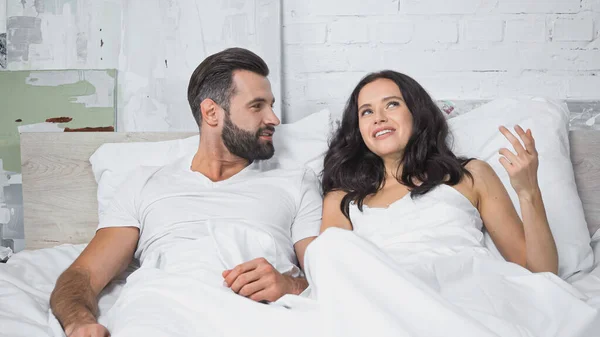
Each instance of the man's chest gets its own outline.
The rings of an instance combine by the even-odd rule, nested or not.
[[[275,186],[262,186],[258,184],[242,186],[217,186],[211,187],[190,185],[186,186],[173,187],[166,191],[162,191],[149,189],[139,201],[139,219],[142,224],[149,222],[160,224],[194,223],[211,219],[228,218],[239,218],[264,223],[292,223],[297,209],[297,201],[294,195],[282,188]]]

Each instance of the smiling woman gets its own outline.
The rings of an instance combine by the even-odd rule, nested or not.
[[[360,209],[368,195],[376,193],[383,186],[386,176],[396,176],[406,188],[410,188],[413,196],[424,194],[443,181],[453,185],[459,182],[469,172],[463,167],[469,160],[465,158],[458,158],[451,152],[446,143],[448,128],[443,114],[422,86],[409,76],[391,71],[384,71],[368,75],[360,81],[352,93],[345,109],[342,124],[335,135],[324,162],[323,187],[325,193],[336,190],[348,191],[342,203],[342,211],[348,218],[350,202],[355,201]],[[402,161],[402,171],[398,170]]]
[[[391,79],[380,78],[367,85],[361,91],[358,98],[358,105],[364,102],[359,109],[359,127],[362,137],[365,141],[367,147],[385,161],[398,162],[403,155],[403,151],[397,151],[404,146],[400,144],[407,144],[412,131],[412,126],[413,118],[403,98],[398,86]],[[380,93],[385,93],[383,98],[380,98]],[[387,142],[381,142],[387,139]]]
[[[472,219],[456,219],[466,228],[476,222],[482,223],[471,235],[482,236],[481,230],[486,229],[505,259],[535,272],[546,271],[558,273],[557,249],[549,226],[537,179],[538,156],[532,132],[516,125],[516,136],[503,126],[499,130],[512,145],[513,149],[499,148],[501,164],[508,173],[512,187],[519,197],[522,220],[517,213],[503,184],[489,164],[483,161],[457,157],[448,146],[449,127],[443,114],[422,86],[409,76],[390,70],[369,74],[360,81],[352,93],[345,109],[341,125],[332,142],[325,158],[322,182],[325,195],[322,231],[332,226],[353,229],[356,218],[361,219],[364,206],[392,211],[390,206],[410,196],[414,203],[404,205],[403,217],[410,217],[411,213],[420,214],[427,205],[425,196],[444,201],[457,195],[442,195],[446,189],[456,193],[478,214]],[[401,219],[396,219],[398,234],[407,230]],[[473,237],[477,247],[483,246],[479,239]],[[352,206],[360,213],[352,215]],[[440,229],[440,236],[444,239],[444,230]],[[440,224],[449,219],[439,219]],[[444,212],[441,208],[433,213]]]
[[[339,127],[325,157],[322,181],[325,194],[323,208],[321,235],[313,241],[305,257],[305,271],[317,299],[342,298],[338,304],[344,312],[349,306],[356,319],[374,321],[386,316],[385,323],[369,325],[390,329],[377,335],[394,335],[408,327],[416,335],[441,335],[458,326],[464,336],[514,336],[524,331],[541,336],[572,336],[563,332],[581,329],[582,323],[567,327],[570,322],[592,323],[597,311],[566,288],[554,274],[558,274],[558,253],[548,220],[538,181],[538,151],[534,137],[544,133],[515,126],[513,131],[499,125],[485,136],[501,135],[508,143],[492,151],[500,154],[499,162],[511,181],[505,186],[487,161],[458,157],[448,148],[449,127],[444,116],[423,87],[406,75],[387,70],[368,75],[360,81],[350,96]],[[503,256],[495,256],[484,241],[484,229]],[[506,189],[512,187],[518,198],[519,216]],[[547,305],[548,298],[561,298],[561,305]],[[556,327],[538,322],[558,322],[560,333]],[[405,303],[420,303],[416,311]],[[431,317],[423,312],[435,312],[433,327]],[[368,310],[363,309],[365,301],[369,301]],[[351,326],[352,332],[361,327]]]

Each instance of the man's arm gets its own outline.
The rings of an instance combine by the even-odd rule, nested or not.
[[[52,311],[63,327],[67,336],[77,336],[78,330],[88,329],[88,335],[92,329],[98,329],[97,323],[98,307],[97,297],[104,287],[116,276],[124,271],[132,260],[139,236],[139,229],[134,227],[112,227],[100,229],[82,253],[66,271],[61,274],[51,295],[50,304]]]
[[[236,293],[254,300],[272,302],[277,300],[285,294],[291,294],[300,295],[308,286],[307,280],[302,277],[295,277],[279,273],[265,258],[259,258],[239,265],[232,269],[223,272],[224,284],[229,287]],[[309,169],[304,169],[298,192],[298,209],[291,227],[291,237],[300,267],[304,270],[304,255],[308,245],[318,236],[322,215],[322,198],[319,187],[319,183],[315,174]]]

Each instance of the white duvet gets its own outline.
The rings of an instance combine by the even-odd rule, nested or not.
[[[598,310],[589,304],[589,296],[550,273],[532,274],[520,266],[489,258],[486,250],[440,248],[440,241],[425,250],[426,238],[421,238],[415,245],[417,249],[406,248],[411,244],[402,243],[403,260],[395,259],[389,245],[384,249],[352,232],[335,228],[328,230],[312,243],[306,254],[307,277],[312,285],[312,296],[317,299],[321,313],[328,316],[327,322],[336,322],[328,336],[450,336],[473,337],[496,336],[508,337],[561,336],[595,336],[600,330]]]
[[[76,258],[86,245],[63,245],[58,247],[33,251],[24,251],[12,256],[6,264],[0,264],[0,336],[21,337],[44,336],[59,336],[64,335],[49,309],[49,298],[57,278]],[[129,269],[125,274],[111,283],[102,293],[99,305],[102,314],[110,308],[116,299],[124,282],[124,277],[130,273],[132,269]]]
[[[198,259],[196,248],[183,246],[166,258],[180,258],[187,263],[171,264],[170,271],[155,266],[138,269],[129,279],[126,288],[122,278],[113,282],[103,293],[100,300],[101,322],[111,327],[114,336],[312,336],[489,336],[500,336],[489,319],[483,323],[474,320],[439,298],[431,295],[427,285],[411,274],[386,274],[386,259],[369,260],[373,255],[366,251],[364,262],[371,263],[361,270],[342,264],[327,266],[334,258],[323,259],[312,270],[311,278],[317,283],[312,295],[318,295],[318,300],[288,295],[272,306],[256,303],[233,294],[220,285],[221,279],[199,271],[212,269],[207,259]],[[62,331],[48,309],[48,299],[57,277],[81,252],[83,245],[63,245],[56,248],[24,252],[14,255],[7,264],[0,264],[0,335],[13,337],[26,336],[62,336]],[[566,299],[549,297],[544,305],[553,306],[558,310],[580,318],[566,322],[547,322],[556,325],[557,336],[598,336],[600,327],[594,327],[590,321],[590,307],[563,307]],[[571,291],[571,296],[584,298],[591,307],[600,308],[600,269],[597,265],[591,273],[574,277],[573,289],[563,282],[564,288]],[[497,310],[516,310],[529,305],[513,298],[505,303],[506,307]],[[523,285],[523,291],[538,291],[536,282],[531,279]],[[600,261],[600,232],[594,238],[596,261]],[[313,259],[320,248],[316,246],[308,250],[308,260]],[[322,237],[332,250],[339,240]],[[391,295],[402,294],[402,301],[395,304],[389,300]],[[382,285],[393,285],[393,294],[384,292]],[[516,331],[514,336],[528,336],[528,331]],[[344,282],[340,275],[352,277],[351,282]],[[539,275],[543,282],[547,282],[547,276]],[[329,268],[336,273],[328,277]],[[468,265],[464,273],[471,272]]]

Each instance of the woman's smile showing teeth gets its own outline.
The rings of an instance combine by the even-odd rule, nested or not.
[[[395,130],[392,128],[377,128],[373,133],[373,137],[377,139],[387,138],[388,135],[392,134]]]

